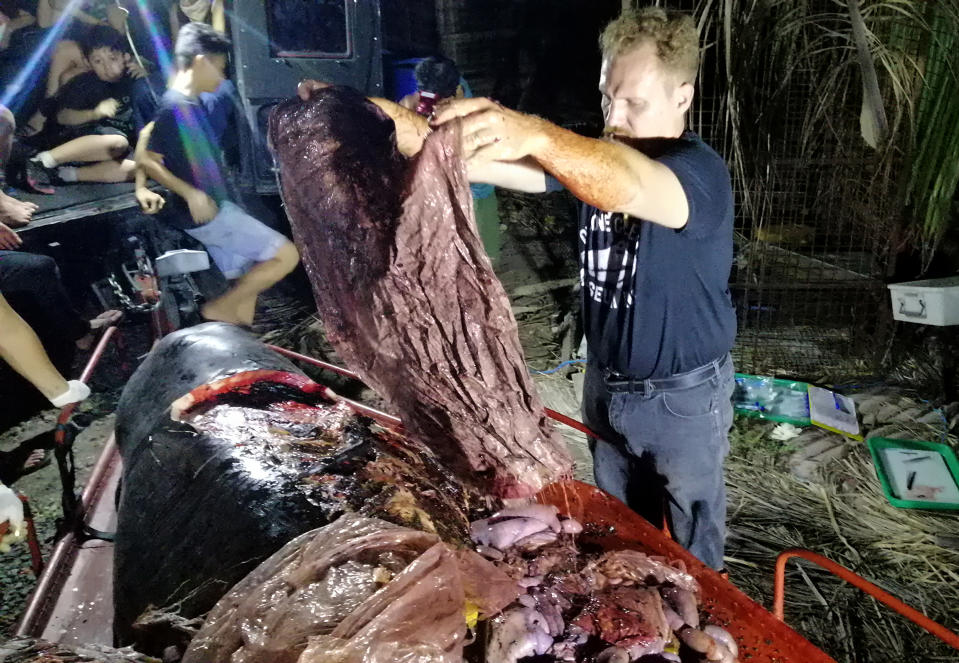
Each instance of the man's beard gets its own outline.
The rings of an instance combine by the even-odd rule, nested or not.
[[[627,128],[611,126],[605,126],[602,133],[602,138],[611,140],[620,139],[635,139],[634,134]]]

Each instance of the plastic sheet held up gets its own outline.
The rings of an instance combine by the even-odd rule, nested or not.
[[[462,480],[501,497],[530,496],[549,483],[572,473],[572,459],[549,421],[528,372],[508,296],[496,276],[476,230],[465,163],[458,154],[459,126],[447,125],[430,135],[419,154],[408,164],[396,150],[393,122],[355,90],[335,85],[318,91],[308,103],[295,99],[277,105],[271,115],[269,137],[275,151],[286,208],[329,340],[342,360],[388,403],[388,409],[400,415],[410,435],[427,446]]]

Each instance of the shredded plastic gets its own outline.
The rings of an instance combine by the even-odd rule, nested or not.
[[[408,164],[396,150],[393,122],[355,91],[335,86],[321,90],[309,101],[292,100],[278,105],[271,116],[269,133],[280,170],[283,197],[329,340],[348,366],[389,403],[414,437],[434,450],[451,470],[488,493],[503,497],[530,497],[546,485],[572,472],[572,459],[552,428],[527,370],[509,300],[486,255],[476,230],[465,165],[458,153],[458,126],[446,126],[429,135],[421,152]]]
[[[460,661],[467,632],[467,611],[473,609],[480,615],[493,615],[516,598],[519,589],[505,574],[471,551],[455,551],[433,534],[397,526],[378,519],[346,514],[331,524],[295,538],[241,581],[216,605],[183,658],[184,663],[303,663],[400,661],[442,663]]]

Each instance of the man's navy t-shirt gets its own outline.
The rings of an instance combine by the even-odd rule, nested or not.
[[[189,97],[176,90],[168,89],[161,100],[147,148],[163,156],[163,165],[175,176],[197,189],[206,193],[218,203],[236,199],[223,162],[221,143],[233,109],[233,93],[235,89],[231,81],[224,81],[215,93],[202,94],[198,97]],[[185,200],[171,191],[161,219],[176,227],[191,229],[194,225]]]
[[[692,370],[724,356],[733,346],[737,324],[728,286],[733,254],[733,200],[729,172],[721,157],[692,132],[685,132],[680,139],[645,141],[641,151],[670,168],[678,178],[688,199],[689,213],[687,224],[678,230],[618,213],[605,212],[583,205],[579,233],[581,265],[582,309],[590,359],[601,367],[637,379],[662,378]]]

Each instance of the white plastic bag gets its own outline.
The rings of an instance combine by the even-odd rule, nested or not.
[[[0,523],[8,522],[8,530],[0,539],[0,553],[8,552],[11,545],[25,539],[27,531],[24,515],[23,504],[16,494],[7,486],[0,484]]]

